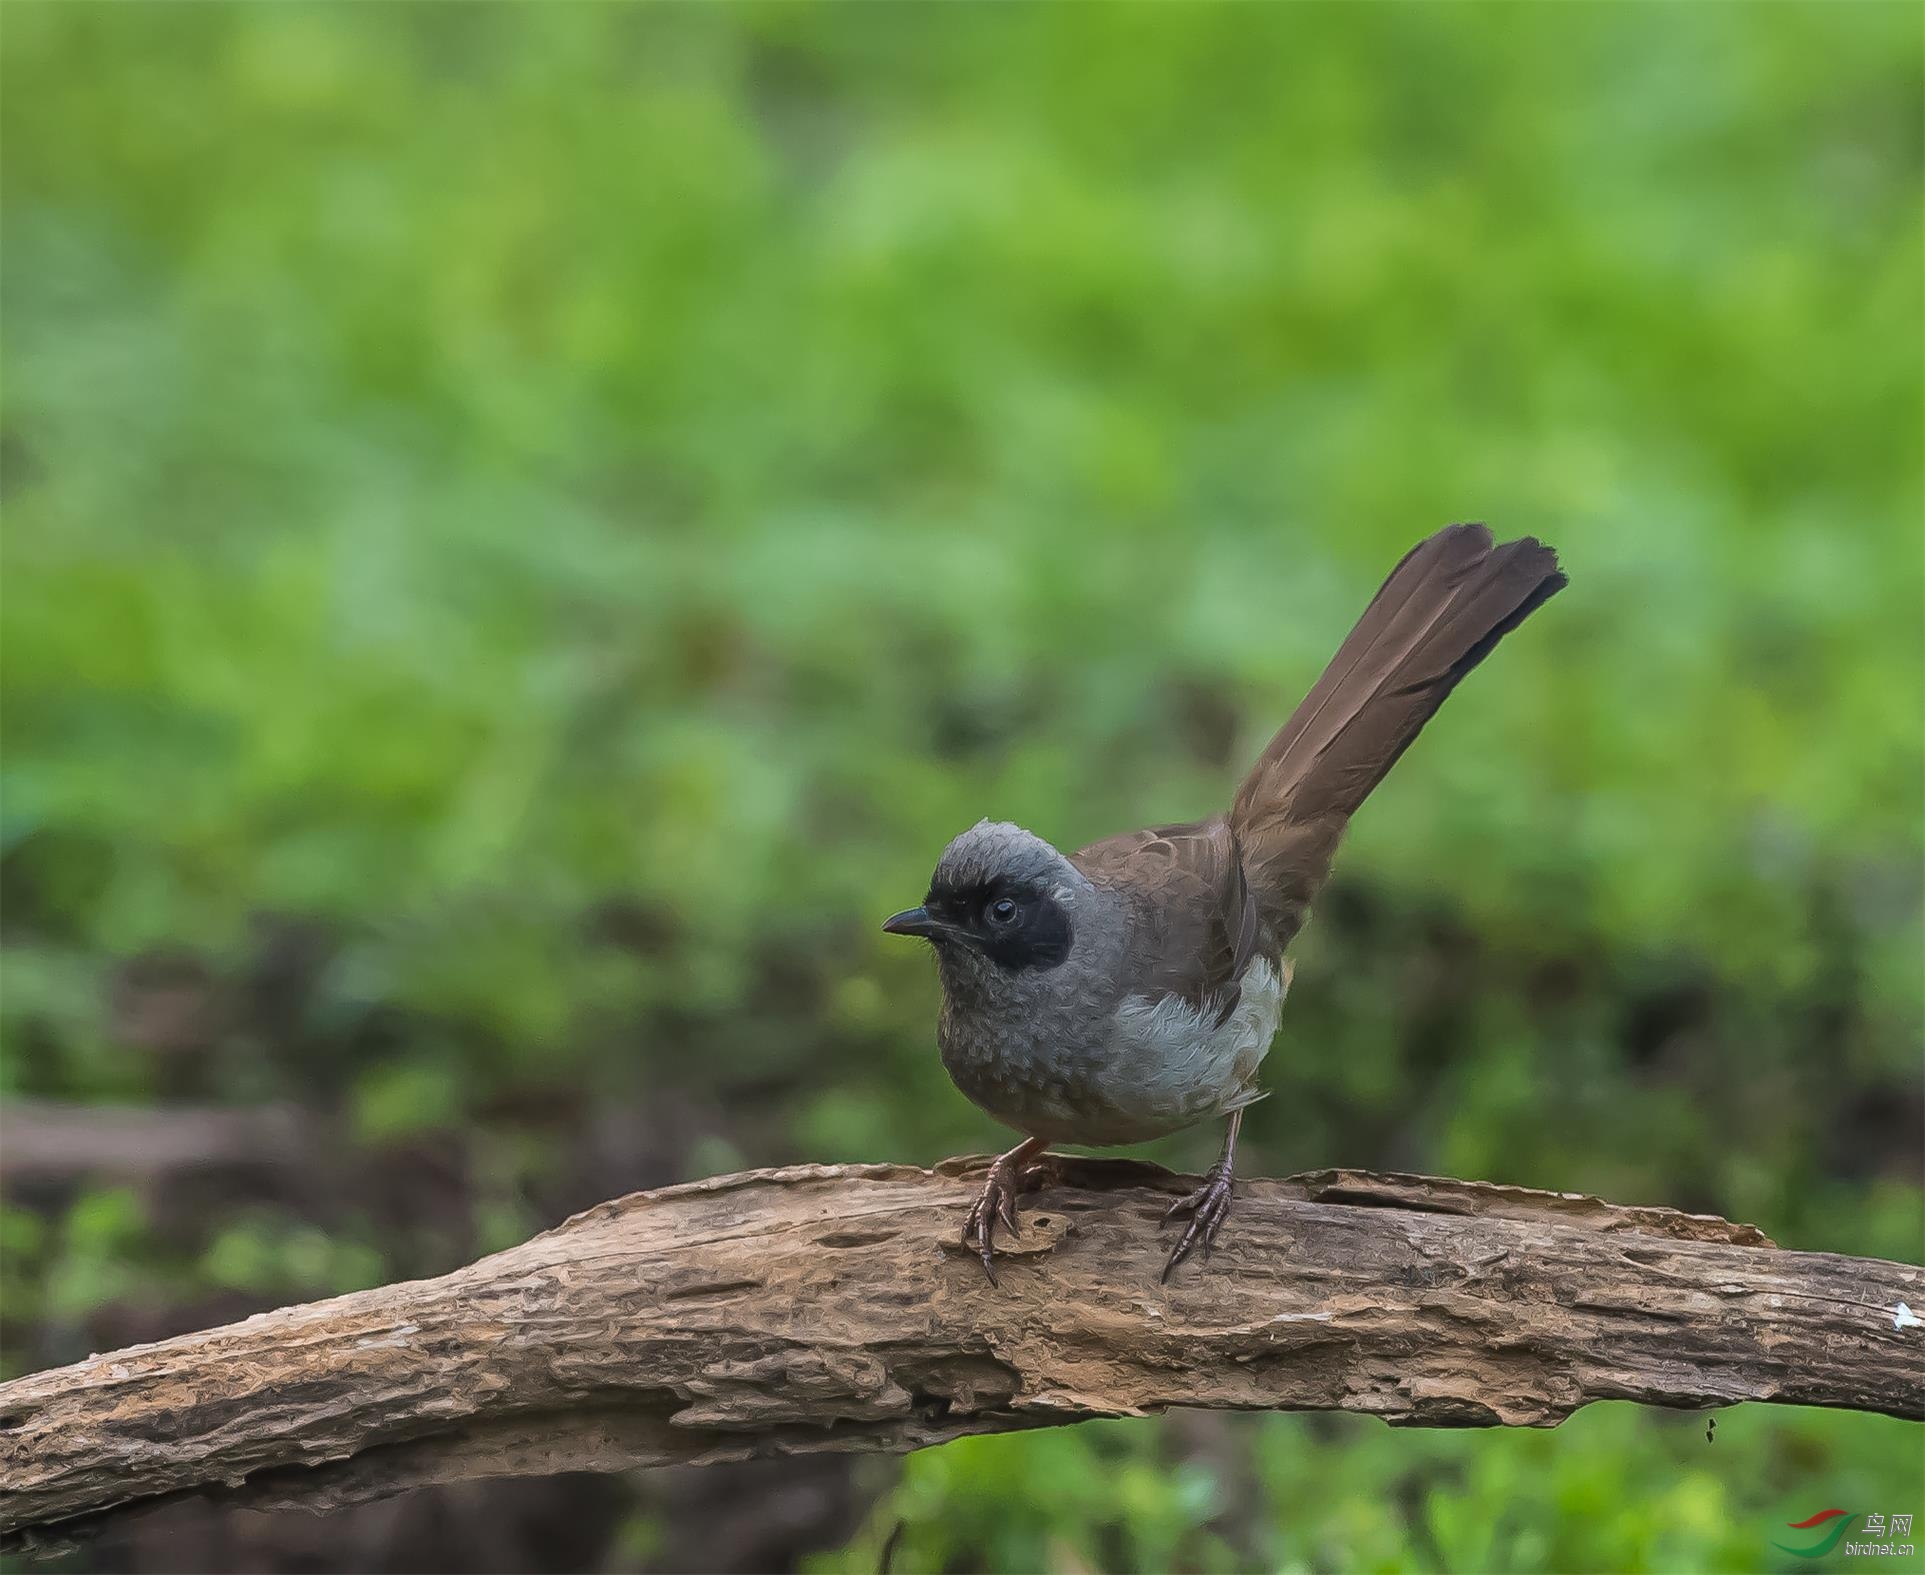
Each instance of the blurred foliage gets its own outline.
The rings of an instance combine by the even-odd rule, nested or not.
[[[4,759],[0,1092],[108,1103],[298,1101],[343,1147],[356,1184],[164,1207],[109,1187],[4,1215],[9,1364],[84,1355],[114,1307],[179,1327],[217,1294],[271,1302],[449,1266],[613,1187],[786,1158],[926,1159],[999,1141],[935,1061],[930,968],[873,926],[919,893],[938,847],[984,812],[1018,819],[1063,845],[1216,807],[1404,547],[1456,517],[1555,541],[1574,583],[1475,677],[1363,815],[1318,919],[1247,1143],[1249,1169],[1402,1164],[1754,1217],[1786,1244],[1916,1258],[1921,1245],[1921,420],[1921,14],[1910,6],[1211,7],[70,6],[14,0],[0,63]],[[1745,1414],[1721,1428],[1610,1412],[1531,1437],[1430,1435],[1282,1417],[1226,1430],[1227,1467],[1155,1424],[970,1442],[913,1460],[844,1559],[865,1566],[897,1518],[909,1524],[898,1567],[1757,1568],[1773,1515],[1844,1495],[1914,1506],[1918,1436],[1874,1419]],[[1216,1141],[1199,1132],[1158,1151],[1194,1164]]]
[[[1734,1571],[1798,1567],[1765,1545],[1811,1512],[1813,1478],[1822,1473],[1830,1503],[1910,1503],[1917,1498],[1917,1429],[1901,1421],[1813,1414],[1786,1431],[1751,1413],[1726,1417],[1709,1449],[1702,1417],[1653,1415],[1615,1404],[1590,1407],[1552,1433],[1518,1430],[1476,1436],[1397,1431],[1351,1416],[1181,1419],[1200,1433],[1190,1456],[1174,1466],[1149,1429],[1111,1421],[1026,1439],[975,1438],[912,1458],[903,1482],[845,1551],[809,1561],[810,1570],[868,1575],[894,1533],[896,1570],[1218,1569],[1513,1572],[1607,1570],[1622,1572]],[[1919,1569],[1925,1560],[1880,1559],[1881,1566]]]

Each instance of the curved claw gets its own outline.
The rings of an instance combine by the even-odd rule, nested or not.
[[[1184,1213],[1191,1215],[1191,1222],[1169,1256],[1159,1281],[1167,1283],[1173,1270],[1199,1245],[1205,1259],[1210,1257],[1215,1237],[1229,1211],[1233,1193],[1231,1175],[1226,1169],[1213,1169],[1197,1190],[1173,1204],[1164,1216],[1164,1224]]]
[[[992,1285],[997,1283],[993,1268],[993,1247],[994,1213],[986,1211],[985,1205],[990,1202],[990,1186],[986,1185],[966,1219],[961,1238],[964,1248],[976,1248],[979,1252],[986,1273]]]
[[[1015,1218],[1013,1201],[993,1168],[991,1175],[965,1223],[962,1239],[964,1247],[976,1247],[990,1283],[995,1286],[998,1282],[993,1267],[995,1226],[999,1220],[1008,1227],[1011,1235],[1020,1235],[1020,1230]]]
[[[964,1246],[970,1246],[974,1238],[986,1276],[992,1286],[999,1285],[993,1267],[994,1246],[993,1241],[995,1216],[994,1212],[984,1215],[981,1200],[964,1231]]]
[[[1021,1231],[1017,1211],[1017,1200],[1021,1192],[1041,1181],[1047,1173],[1043,1165],[1023,1165],[1017,1162],[1028,1157],[1022,1149],[997,1160],[991,1167],[982,1189],[966,1221],[962,1235],[963,1246],[977,1249],[990,1284],[998,1285],[993,1266],[995,1229],[998,1222],[1005,1226],[1012,1237],[1020,1237]]]

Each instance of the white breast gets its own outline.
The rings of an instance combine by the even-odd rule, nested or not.
[[[1128,998],[1116,1011],[1111,1044],[1111,1075],[1103,1081],[1112,1136],[1082,1141],[1129,1142],[1171,1131],[1246,1106],[1263,1096],[1255,1077],[1276,1031],[1291,972],[1287,962],[1281,969],[1260,958],[1243,975],[1239,1003],[1219,1026],[1214,1009],[1199,1009],[1178,998]]]

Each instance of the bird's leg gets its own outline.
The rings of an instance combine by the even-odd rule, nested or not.
[[[1229,1210],[1232,1198],[1232,1168],[1242,1115],[1240,1108],[1228,1115],[1224,1144],[1218,1160],[1206,1175],[1202,1186],[1172,1205],[1164,1216],[1164,1224],[1184,1213],[1191,1216],[1190,1223],[1169,1258],[1160,1278],[1166,1282],[1176,1267],[1199,1244],[1205,1258],[1209,1257],[1215,1236]]]
[[[1020,1235],[1015,1202],[1026,1184],[1034,1184],[1042,1167],[1027,1163],[1046,1148],[1045,1140],[1032,1137],[996,1159],[965,1225],[962,1240],[965,1247],[976,1246],[991,1284],[997,1283],[993,1268],[993,1232],[999,1219],[1013,1236]]]

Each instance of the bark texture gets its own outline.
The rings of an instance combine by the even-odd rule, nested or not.
[[[1478,1183],[1340,1171],[1244,1182],[1214,1258],[1157,1283],[1168,1241],[1158,1221],[1186,1180],[1140,1162],[1072,1158],[1029,1200],[994,1287],[955,1239],[985,1160],[957,1160],[931,1171],[899,1166],[803,1166],[733,1175],[618,1199],[453,1274],[294,1307],[0,1384],[0,1528],[14,1545],[63,1539],[175,1494],[213,1491],[250,1505],[325,1508],[437,1481],[707,1461],[819,1449],[907,1450],[962,1435],[1192,1407],[1342,1409],[1418,1425],[1551,1425],[1598,1398],[1686,1408],[1765,1400],[1925,1417],[1925,1333],[1899,1307],[1925,1310],[1925,1270],[1905,1264],[1777,1249],[1754,1228],[1706,1217]]]

